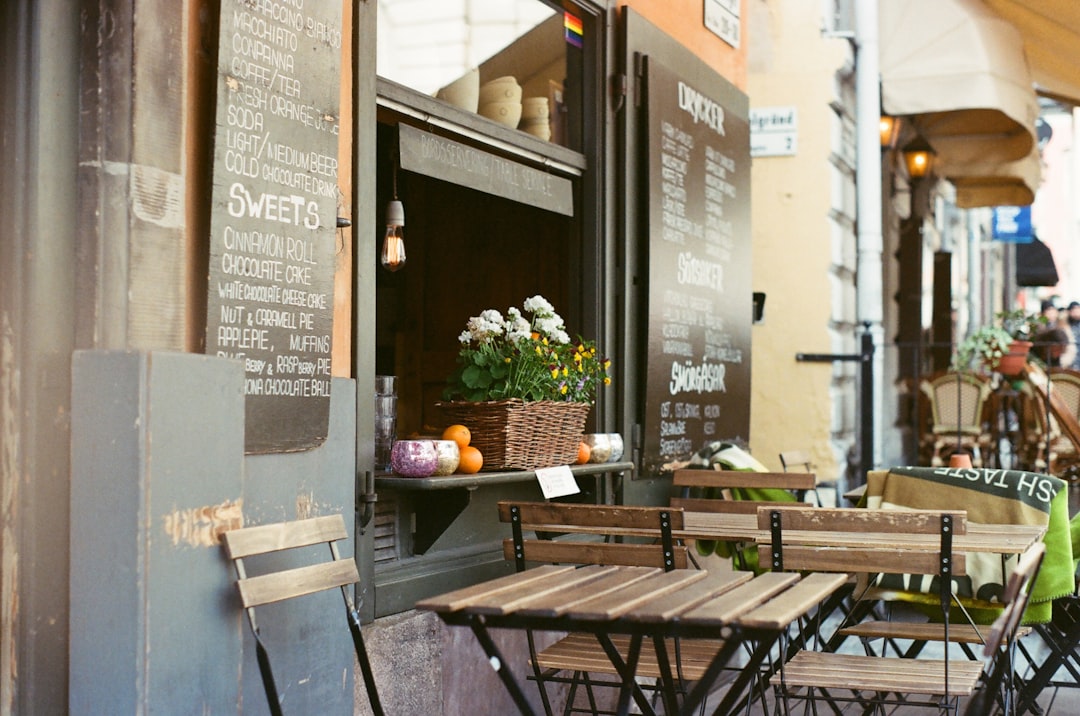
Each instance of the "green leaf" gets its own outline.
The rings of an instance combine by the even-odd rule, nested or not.
[[[462,372],[461,381],[466,387],[475,389],[480,388],[485,389],[491,385],[492,381],[491,375],[486,371],[474,365],[465,368]]]

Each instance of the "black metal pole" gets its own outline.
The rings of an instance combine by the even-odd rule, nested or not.
[[[874,467],[874,431],[873,358],[875,350],[869,322],[865,322],[861,337],[860,352],[860,381],[861,403],[860,436],[860,469],[863,482],[865,482],[867,474]]]
[[[860,337],[860,349],[858,354],[828,354],[796,353],[795,359],[800,362],[817,362],[856,361],[860,363],[859,374],[860,407],[859,468],[862,474],[860,484],[865,482],[867,473],[873,468],[874,462],[873,446],[874,438],[873,356],[875,351],[870,322],[864,322],[864,331]],[[847,485],[849,489],[859,485]]]

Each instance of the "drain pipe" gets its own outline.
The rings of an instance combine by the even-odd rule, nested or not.
[[[880,69],[878,15],[877,1],[855,3],[855,52],[857,234],[856,295],[858,323],[865,326],[874,347],[871,386],[860,385],[860,392],[866,397],[860,405],[882,406],[883,351],[879,349],[883,341],[883,256],[881,159],[879,134],[880,114]],[[860,456],[860,465],[877,466],[882,454],[883,439],[881,411],[879,407],[869,421],[862,415],[859,423],[864,427],[872,425],[872,439],[861,438],[860,445],[872,446],[872,454]]]

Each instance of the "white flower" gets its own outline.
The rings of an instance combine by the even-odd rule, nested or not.
[[[493,309],[489,309],[482,312],[480,316],[470,318],[467,323],[467,332],[473,341],[482,343],[489,342],[495,337],[503,334],[503,320],[501,314]]]
[[[531,327],[528,321],[519,314],[507,322],[506,329],[506,336],[509,342],[516,342],[525,339],[529,339],[531,335]]]
[[[553,339],[559,334],[563,332],[563,322],[561,318],[557,316],[538,316],[534,322],[536,328],[540,333]],[[564,339],[561,343],[566,343]]]
[[[526,311],[532,313],[538,317],[549,317],[555,315],[553,306],[543,296],[537,295],[525,300],[523,305]]]

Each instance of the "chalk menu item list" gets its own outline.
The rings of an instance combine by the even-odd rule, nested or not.
[[[300,0],[223,0],[221,4],[206,341],[206,354],[243,361],[245,372],[245,451],[251,453],[287,452],[315,448],[327,438],[329,417],[334,258],[336,237],[341,5]]]
[[[643,475],[656,475],[716,440],[745,440],[749,435],[750,347],[752,315],[748,98],[715,72],[680,77],[651,58],[647,58],[649,287],[648,296],[648,346]]]

